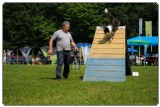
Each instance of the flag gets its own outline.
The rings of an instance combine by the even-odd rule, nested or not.
[[[143,19],[141,17],[139,20],[139,35],[143,34],[142,33],[143,21]]]
[[[152,36],[152,21],[145,21],[145,26],[146,36]]]

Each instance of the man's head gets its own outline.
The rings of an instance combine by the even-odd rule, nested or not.
[[[64,32],[68,32],[70,28],[70,23],[68,21],[64,21],[62,24],[62,28]]]

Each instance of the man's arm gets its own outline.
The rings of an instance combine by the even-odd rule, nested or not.
[[[52,37],[49,41],[49,47],[48,54],[50,54],[51,55],[53,51],[52,48],[53,44],[53,40]]]
[[[71,41],[71,45],[76,49],[74,50],[78,51],[78,49],[74,41],[72,39]]]

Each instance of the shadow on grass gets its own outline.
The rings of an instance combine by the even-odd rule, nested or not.
[[[45,78],[40,78],[38,79],[47,80],[55,80],[57,79],[52,77],[52,78],[47,77]]]
[[[56,80],[58,79],[51,77],[53,78],[46,77],[44,78],[40,78],[38,79],[45,80]],[[80,79],[83,80],[83,76],[79,76]],[[62,77],[61,79],[63,79]]]
[[[45,77],[47,78],[40,78],[38,79],[45,80],[69,80],[65,78],[58,78],[60,79],[54,78],[49,78]]]
[[[78,77],[82,80],[83,80],[83,76]]]

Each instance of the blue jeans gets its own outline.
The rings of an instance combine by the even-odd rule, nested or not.
[[[64,64],[64,68],[63,75],[64,78],[68,78],[70,70],[70,51],[66,51],[65,50],[61,51],[57,51],[57,60],[56,73],[56,77],[61,77],[61,73],[63,64]]]

